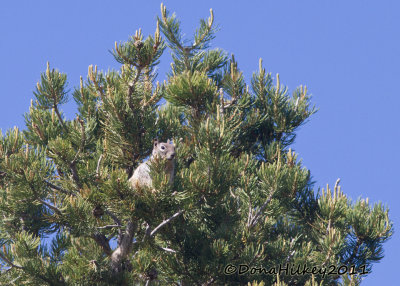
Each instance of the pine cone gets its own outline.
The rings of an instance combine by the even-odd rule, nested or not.
[[[92,211],[93,216],[97,218],[101,217],[104,213],[104,211],[100,205],[99,205],[95,207]]]
[[[137,49],[140,50],[143,46],[144,45],[142,41],[138,40],[134,42],[134,44]]]
[[[149,269],[146,273],[145,276],[148,279],[146,280],[151,280],[149,281],[157,279],[158,275],[158,273],[156,269],[154,268]]]

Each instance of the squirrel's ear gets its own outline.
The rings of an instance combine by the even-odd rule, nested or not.
[[[154,137],[153,142],[154,147],[157,146],[158,142],[158,140],[159,139],[155,138]]]

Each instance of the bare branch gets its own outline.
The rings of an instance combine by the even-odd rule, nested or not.
[[[223,108],[224,110],[230,107],[235,104],[236,104],[237,100],[237,98],[233,98],[230,102],[229,100],[229,103],[223,106]]]
[[[9,282],[10,285],[16,285],[14,284],[19,278],[20,280],[21,276],[19,274],[16,278]]]
[[[116,225],[120,226],[122,226],[122,223],[120,219],[113,213],[109,210],[106,209],[105,212],[108,215],[112,218]],[[123,234],[122,232],[122,228],[120,227],[118,230],[118,246],[121,242]]]
[[[160,228],[167,224],[174,219],[180,215],[185,211],[183,210],[181,210],[179,211],[172,216],[166,220],[165,220],[160,224],[150,233],[150,237],[154,236]]]
[[[55,206],[51,204],[50,204],[43,200],[39,198],[37,198],[37,200],[54,211],[58,214],[61,215],[62,213],[60,209],[59,209]]]
[[[145,221],[146,227],[145,233],[142,239],[142,243],[143,242],[148,238],[149,238],[151,234],[151,230],[150,225],[146,222]]]
[[[82,188],[82,185],[79,178],[78,173],[76,169],[76,161],[74,161],[70,163],[70,171],[71,169],[73,179],[79,188]]]
[[[272,191],[265,202],[264,203],[260,208],[259,210],[254,217],[253,217],[248,225],[249,228],[254,227],[257,223],[262,213],[270,202],[271,202],[272,198],[274,194],[274,191]]]
[[[14,264],[6,257],[1,253],[0,254],[0,258],[2,259],[13,268],[15,268],[23,270],[25,269],[24,267]],[[34,273],[34,277],[35,276],[41,279],[46,282],[48,282],[52,286],[54,281],[53,281],[49,279],[45,276],[39,273]],[[12,280],[14,281],[18,280],[16,279]],[[61,285],[65,285],[63,282]]]
[[[43,181],[51,188],[59,191],[65,194],[70,195],[76,196],[77,195],[72,192],[68,190],[66,190],[46,180]]]
[[[163,247],[161,247],[159,248],[167,252],[176,253],[176,251],[172,249]]]
[[[207,282],[202,285],[207,286],[212,285],[212,284],[215,280],[214,276],[213,278],[212,276]]]
[[[122,224],[119,218],[114,214],[110,211],[109,210],[105,210],[105,213],[109,215],[114,221],[117,224],[115,225],[121,226]]]
[[[119,228],[122,226],[118,225],[104,225],[106,226],[97,227],[97,229],[102,229],[115,228],[113,227]]]
[[[117,273],[121,271],[121,263],[128,255],[131,252],[133,244],[133,239],[135,231],[137,227],[137,224],[132,222],[133,221],[129,221],[127,225],[125,233],[123,234],[119,244],[116,250],[113,251],[111,257],[111,265],[113,272],[117,272]]]
[[[252,208],[251,199],[249,202],[249,210],[248,215],[247,226],[250,226],[250,224],[253,218],[252,215]]]
[[[13,264],[10,260],[1,253],[0,254],[0,258],[12,267],[19,269],[25,269],[21,266]]]
[[[96,177],[99,178],[100,176],[100,165],[103,158],[103,154],[101,154],[98,160],[97,164],[96,173]]]
[[[293,251],[290,251],[286,259],[284,264],[290,263],[289,262],[292,258],[294,255],[296,251],[295,250],[291,250]]]
[[[112,254],[112,250],[107,239],[105,235],[101,233],[93,233],[91,237],[95,240],[97,244],[101,247],[106,254],[106,255],[111,256]]]

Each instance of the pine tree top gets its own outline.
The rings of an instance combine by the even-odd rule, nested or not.
[[[260,58],[258,69],[247,82],[234,56],[220,49],[210,48],[217,30],[212,9],[208,19],[201,20],[198,28],[191,39],[183,38],[180,21],[161,4],[161,15],[157,20],[154,36],[144,37],[140,29],[126,42],[116,43],[112,52],[116,61],[121,64],[119,69],[103,72],[95,66],[89,66],[87,77],[71,93],[67,88],[67,76],[49,65],[37,85],[29,110],[25,115],[26,128],[22,131],[17,128],[0,135],[0,284],[25,285],[239,285],[358,285],[362,279],[383,256],[383,243],[392,236],[392,224],[388,215],[388,208],[361,198],[353,203],[342,191],[338,181],[334,187],[315,191],[310,171],[304,167],[291,147],[296,137],[296,132],[316,111],[306,87],[301,86],[292,92],[280,82],[280,78],[267,73]],[[176,148],[175,179],[170,183],[163,169],[164,160],[154,160],[149,168],[153,186],[132,187],[128,181],[136,168],[151,155],[154,137],[164,141],[172,137]],[[172,55],[171,71],[164,83],[156,82],[155,69],[167,47]],[[78,106],[76,119],[66,119],[61,107],[72,97]],[[335,275],[326,275],[333,268]]]

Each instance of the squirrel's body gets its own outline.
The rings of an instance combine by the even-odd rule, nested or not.
[[[174,162],[175,152],[175,148],[172,142],[163,143],[165,142],[158,142],[158,140],[154,140],[152,155],[149,160],[140,164],[135,170],[132,176],[129,180],[130,183],[134,188],[146,186],[147,187],[152,187],[152,179],[150,175],[150,165],[152,161],[156,158],[166,159],[165,172],[167,174],[170,184],[172,184],[174,178],[175,160]]]

